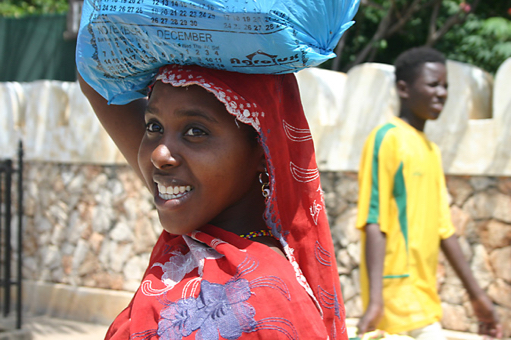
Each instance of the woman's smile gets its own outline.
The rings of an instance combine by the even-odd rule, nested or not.
[[[194,188],[188,181],[181,180],[174,177],[164,172],[158,171],[153,176],[154,185],[152,190],[154,197],[156,203],[160,205],[165,203],[165,201],[174,200],[174,204],[178,203],[177,200],[183,201],[185,200],[181,199],[187,197]]]
[[[155,190],[154,201],[157,208],[160,214],[164,213],[166,210],[169,214],[173,211],[179,210],[186,209],[186,203],[190,201],[194,193],[192,186],[174,186],[164,187],[156,183],[155,184]],[[175,190],[178,192],[174,194]]]
[[[157,185],[158,196],[165,200],[175,199],[183,197],[185,195],[192,190],[191,186],[167,186],[167,187],[161,184],[156,183]]]

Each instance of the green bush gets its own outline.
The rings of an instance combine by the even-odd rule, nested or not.
[[[53,14],[67,13],[69,6],[67,0],[2,0],[0,3],[0,16],[5,17],[15,17],[17,18],[30,15]]]

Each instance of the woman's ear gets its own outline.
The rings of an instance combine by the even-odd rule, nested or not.
[[[409,95],[409,88],[407,83],[403,80],[399,80],[396,84],[396,88],[398,96],[402,99],[408,99]]]
[[[259,163],[257,169],[257,171],[263,173],[266,171],[267,171],[267,164],[263,147],[262,147],[259,143],[257,152],[259,159]]]

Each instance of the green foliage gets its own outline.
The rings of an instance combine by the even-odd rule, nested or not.
[[[69,5],[67,0],[2,0],[0,3],[0,16],[5,17],[21,17],[29,15],[55,14],[56,13],[67,13]]]
[[[378,62],[392,64],[397,56],[406,49],[426,44],[430,33],[429,29],[431,18],[436,18],[435,26],[438,31],[455,16],[462,18],[461,22],[454,25],[447,32],[434,42],[433,46],[442,52],[450,59],[469,63],[494,73],[504,60],[511,57],[511,3],[507,0],[480,1],[470,14],[466,15],[465,11],[470,9],[476,0],[442,0],[438,15],[434,17],[434,7],[430,0],[420,0],[417,9],[404,25],[397,30],[384,35],[371,44],[371,40],[389,11],[391,3],[396,3],[389,27],[404,17],[407,9],[413,1],[407,0],[368,0],[361,3],[359,11],[355,17],[356,24],[348,30],[341,56],[341,69],[345,71],[352,66],[363,49],[370,43],[373,48],[369,54],[359,62]]]
[[[437,47],[443,51],[449,59],[457,60],[475,65],[493,73],[506,59],[511,57],[511,20],[501,17],[493,17],[483,20],[479,19],[474,15],[461,27],[446,34],[445,39],[439,43]],[[448,48],[454,44],[455,48]]]

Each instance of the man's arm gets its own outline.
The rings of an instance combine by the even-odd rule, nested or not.
[[[498,320],[492,303],[490,299],[480,287],[475,279],[469,266],[463,255],[456,234],[441,241],[441,248],[446,257],[460,279],[463,285],[467,291],[476,316],[480,322],[479,329],[479,333],[499,338],[502,338],[502,327]]]
[[[140,178],[143,179],[138,164],[138,150],[145,131],[144,113],[147,103],[147,99],[139,99],[125,105],[108,105],[106,100],[99,94],[78,75],[78,79],[82,91],[92,105],[93,109],[101,123],[128,162]]]
[[[367,309],[357,325],[359,335],[376,329],[376,327],[383,315],[383,310],[384,304],[382,292],[383,286],[383,270],[385,254],[386,240],[386,235],[381,232],[378,224],[367,224],[365,227],[366,238],[365,253],[365,258],[369,282],[369,301]]]

